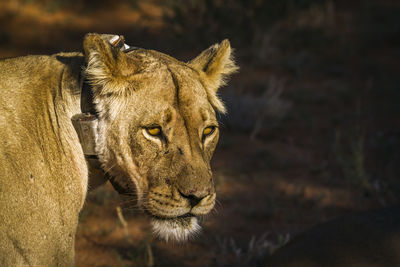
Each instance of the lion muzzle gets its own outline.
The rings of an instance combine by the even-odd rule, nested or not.
[[[215,204],[216,195],[214,192],[200,198],[196,198],[192,196],[183,195],[177,188],[172,189],[162,186],[151,189],[147,197],[147,204],[145,208],[148,213],[152,216],[152,223],[153,231],[156,235],[165,240],[175,240],[181,242],[185,241],[194,234],[200,231],[200,228],[197,217],[205,215],[211,211]]]

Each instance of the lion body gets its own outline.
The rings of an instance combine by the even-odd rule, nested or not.
[[[0,171],[0,266],[72,266],[74,262],[74,240],[79,214],[86,196],[88,185],[97,176],[110,175],[114,185],[124,188],[130,197],[138,201],[138,205],[151,215],[154,232],[162,238],[184,241],[199,229],[196,217],[207,214],[214,206],[215,194],[210,166],[210,161],[218,139],[218,126],[215,116],[215,110],[224,111],[223,105],[216,95],[216,91],[225,81],[225,77],[237,69],[232,60],[230,46],[228,40],[210,47],[189,63],[184,63],[156,51],[140,49],[125,54],[99,34],[87,34],[84,43],[84,53],[62,53],[50,56],[30,56],[0,61]],[[94,170],[92,162],[86,159],[71,119],[81,112],[81,97],[80,76],[83,66],[86,79],[91,83],[98,122],[95,144],[102,170]]]
[[[53,56],[32,56],[0,61],[0,135],[3,140],[0,144],[0,169],[1,173],[0,188],[0,266],[7,266],[69,266],[73,260],[74,237],[78,221],[78,214],[82,206],[86,194],[87,176],[87,168],[77,135],[71,122],[71,114],[79,113],[79,84],[78,80],[80,67],[83,63],[83,56],[76,54],[61,54]]]

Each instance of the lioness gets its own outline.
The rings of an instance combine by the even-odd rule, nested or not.
[[[109,175],[115,185],[138,200],[138,205],[150,215],[154,232],[163,238],[183,241],[199,229],[196,217],[206,214],[213,208],[216,197],[213,184],[210,162],[219,134],[216,111],[225,112],[224,106],[217,95],[217,90],[237,68],[233,60],[230,45],[227,40],[212,46],[187,64],[159,52],[142,49],[127,51],[98,34],[88,34],[84,39],[84,53],[62,53],[49,56],[31,56],[0,60],[0,134],[2,140],[0,144],[0,266],[70,266],[74,264],[74,240],[79,214],[86,196],[90,176],[98,173],[86,158],[76,130],[71,119],[82,112],[80,75],[83,67],[83,73],[93,95],[84,105],[92,105],[98,121],[94,141],[96,154],[101,165],[103,175]]]

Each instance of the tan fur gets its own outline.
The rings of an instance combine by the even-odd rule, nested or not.
[[[85,53],[63,53],[50,56],[30,56],[0,61],[0,134],[2,138],[0,145],[0,266],[72,266],[74,259],[74,237],[78,221],[78,216],[86,195],[89,170],[95,169],[85,159],[76,133],[70,119],[80,112],[79,74],[86,61],[85,75],[93,86],[96,108],[99,113],[99,139],[96,146],[103,169],[111,175],[116,183],[130,191],[133,198],[138,198],[140,206],[151,215],[155,232],[165,239],[185,240],[198,230],[197,220],[194,216],[202,216],[214,207],[215,195],[209,163],[218,139],[218,126],[215,116],[215,110],[225,111],[223,105],[216,95],[218,87],[224,84],[225,77],[236,70],[228,41],[213,46],[190,63],[184,63],[156,51],[140,49],[126,54],[111,45],[97,34],[90,34],[85,37],[84,46]],[[149,136],[145,128],[156,125],[162,128],[163,136],[157,137]],[[209,125],[217,127],[210,136],[202,138],[202,130]]]

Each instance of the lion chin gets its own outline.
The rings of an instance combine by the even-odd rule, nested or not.
[[[195,217],[179,217],[177,218],[165,219],[161,219],[153,218],[151,222],[154,234],[156,235],[161,239],[167,241],[171,240],[179,242],[183,242],[187,241],[190,237],[195,236],[202,229],[198,223],[198,219]]]

